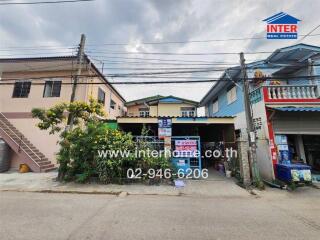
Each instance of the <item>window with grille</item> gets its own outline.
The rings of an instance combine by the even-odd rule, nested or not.
[[[181,107],[181,116],[184,117],[195,117],[196,115],[195,108],[193,107]]]
[[[14,87],[13,93],[12,97],[15,98],[28,98],[30,91],[31,85],[31,81],[18,81],[20,82],[15,82]]]
[[[115,109],[116,107],[116,102],[111,99],[110,103],[110,107],[111,109]]]
[[[139,108],[139,116],[142,117],[149,117],[149,108]]]
[[[61,85],[61,81],[54,81],[50,80],[52,81],[46,81],[45,84],[44,90],[43,97],[60,97]]]
[[[105,92],[100,88],[98,88],[98,103],[105,105]]]

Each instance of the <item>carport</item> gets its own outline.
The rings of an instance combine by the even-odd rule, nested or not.
[[[187,138],[189,137],[199,137],[201,146],[202,158],[202,167],[208,168],[213,167],[218,168],[218,164],[223,162],[225,158],[224,152],[225,148],[231,148],[236,149],[234,130],[234,121],[233,117],[172,117],[172,137],[179,137],[183,136]],[[119,117],[117,120],[119,128],[124,131],[132,133],[135,136],[140,136],[144,124],[147,127],[149,136],[160,141],[158,138],[158,117]],[[218,150],[223,153],[220,158],[207,157],[203,154],[207,150],[213,151]]]

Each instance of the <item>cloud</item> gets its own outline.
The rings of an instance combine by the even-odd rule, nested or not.
[[[143,45],[142,42],[166,41],[181,41],[234,38],[265,36],[265,23],[261,20],[282,10],[302,20],[299,26],[299,33],[307,33],[318,24],[318,9],[320,9],[320,2],[311,0],[299,1],[284,0],[247,1],[233,0],[228,1],[196,0],[98,0],[94,2],[72,4],[25,6],[0,6],[0,48],[5,48],[9,46],[59,45],[63,46],[78,45],[81,32],[87,35],[87,50],[89,56],[94,57],[101,55],[101,59],[116,60],[105,53],[130,50],[153,52],[168,52],[187,53],[200,52],[207,53],[211,52],[272,51],[280,47],[295,44],[294,40],[287,40],[272,41],[264,39],[260,40],[235,41],[183,44],[151,45]],[[146,95],[160,94],[164,95],[169,94],[196,100],[200,100],[214,83],[205,84],[175,84],[168,86],[160,85],[136,86],[115,86],[129,100]],[[123,57],[154,58],[196,61],[219,61],[239,63],[239,55],[198,56],[136,55],[129,54],[127,55],[112,55],[112,57]],[[158,67],[154,65],[142,65],[105,63],[105,67],[129,68],[143,66],[147,68]],[[108,46],[100,47],[89,44],[101,44],[104,43],[130,43],[130,46]],[[308,37],[304,42],[310,44],[318,44],[320,37]],[[246,55],[247,61],[263,58],[267,55]],[[200,74],[207,77],[218,77],[221,73]],[[125,70],[106,70],[107,73],[124,72],[130,72]]]

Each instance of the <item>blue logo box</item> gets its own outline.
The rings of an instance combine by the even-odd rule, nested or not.
[[[296,33],[267,33],[267,39],[296,39],[298,38],[298,34]]]

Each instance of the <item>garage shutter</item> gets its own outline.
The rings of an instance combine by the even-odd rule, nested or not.
[[[305,134],[320,135],[320,113],[318,112],[276,112],[276,113],[273,119],[273,124],[274,132],[280,134]]]

